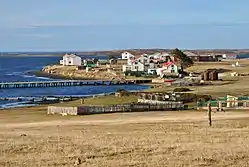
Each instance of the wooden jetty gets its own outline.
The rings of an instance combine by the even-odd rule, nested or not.
[[[147,83],[151,81],[149,80],[128,80],[118,81],[110,80],[112,81],[104,80],[101,81],[97,80],[59,80],[57,81],[36,81],[18,82],[5,82],[0,83],[0,89],[20,88],[33,88],[52,87],[56,87],[75,86],[86,86],[93,85],[91,86],[106,85],[125,85],[136,84]]]

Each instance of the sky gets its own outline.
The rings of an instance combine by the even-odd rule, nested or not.
[[[243,48],[249,48],[249,0],[145,0],[0,0],[0,51],[92,51],[116,49],[143,48],[171,48],[190,49]]]

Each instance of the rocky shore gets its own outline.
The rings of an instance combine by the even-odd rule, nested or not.
[[[32,71],[25,73],[28,75],[34,75],[38,77],[41,77],[55,79],[71,80],[96,80],[99,78],[88,78],[81,76],[83,77],[69,76],[64,75],[53,73],[55,74],[48,73],[41,71]]]
[[[43,77],[56,79],[75,80],[111,80],[115,79],[118,80],[123,79],[121,76],[111,72],[103,71],[97,69],[92,71],[86,72],[87,71],[83,69],[81,70],[78,69],[74,66],[69,66],[51,65],[47,65],[49,66],[45,66],[42,70],[38,71],[32,71],[27,73],[27,75],[34,75],[39,77]]]

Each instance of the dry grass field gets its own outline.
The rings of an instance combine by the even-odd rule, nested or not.
[[[208,86],[198,87],[193,88],[193,89],[196,93],[205,94],[209,94],[213,96],[226,96],[227,94],[238,95],[245,95],[249,94],[249,76],[241,76],[235,77],[231,76],[231,72],[236,72],[240,74],[249,74],[249,60],[238,60],[241,66],[239,67],[232,67],[232,64],[235,64],[237,60],[233,61],[220,62],[208,63],[199,63],[192,67],[187,70],[189,71],[193,71],[200,72],[210,68],[218,68],[226,70],[226,72],[220,74],[220,79],[222,79],[224,84],[220,84]]]
[[[56,106],[75,106],[90,105],[110,105],[121,104],[128,103],[137,102],[137,97],[134,95],[125,96],[119,97],[115,97],[115,95],[105,95],[107,96],[91,97],[87,98],[84,100],[84,104],[81,104],[81,100],[77,100],[64,103],[60,103],[54,105]]]
[[[72,116],[46,115],[46,104],[38,107],[31,107],[0,110],[0,166],[15,167],[33,167],[37,166],[46,167],[62,166],[69,167],[75,166],[90,167],[95,166],[122,167],[164,167],[162,166],[173,167],[193,166],[202,167],[208,166],[217,167],[229,166],[240,167],[249,167],[249,112],[234,111],[213,113],[213,126],[209,128],[207,118],[207,113],[199,111],[177,112],[155,112],[133,113],[123,113],[81,116]],[[249,94],[249,76],[239,77],[231,77],[229,72],[247,73],[249,70],[249,60],[240,60],[241,67],[232,68],[231,64],[236,62],[200,63],[186,70],[191,71],[200,72],[210,68],[222,68],[228,70],[220,76],[223,81],[217,81],[226,84],[215,84],[211,86],[190,87],[190,89],[199,94],[209,94],[215,96],[223,96],[228,94],[241,95]],[[116,98],[113,96],[103,96],[105,97],[89,98],[85,100],[85,104],[99,105],[102,104],[118,104],[128,102],[132,102],[136,100],[135,96]],[[81,105],[79,100],[55,105],[76,106]],[[163,87],[156,91],[165,91],[175,89],[172,87]]]
[[[70,167],[75,165],[87,167],[94,166],[111,166],[115,167],[120,166],[156,166],[160,167],[194,166],[249,166],[249,113],[245,112],[241,112],[213,113],[213,127],[208,127],[206,112],[161,112],[139,113],[127,113],[81,116],[66,116],[46,115],[44,111],[44,107],[32,107],[25,109],[10,109],[6,111],[0,112],[0,166],[18,167],[37,166],[66,166]]]
[[[241,66],[239,67],[232,67],[232,64],[235,64],[237,60],[230,60],[232,61],[212,62],[205,62],[197,63],[193,66],[187,69],[186,70],[186,71],[191,72],[202,72],[208,69],[213,68],[222,69],[227,70],[223,73],[219,73],[219,79],[221,79],[224,81],[217,81],[213,82],[213,85],[205,86],[195,86],[189,87],[192,91],[191,93],[203,94],[207,94],[211,95],[215,97],[221,96],[225,96],[228,94],[241,96],[242,95],[249,95],[249,76],[242,76],[232,77],[230,73],[235,72],[242,74],[249,74],[249,60],[238,60]],[[150,91],[171,91],[176,87],[170,86],[166,86],[162,88],[158,88],[147,90]]]

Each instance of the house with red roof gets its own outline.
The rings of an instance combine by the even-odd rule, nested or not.
[[[164,75],[168,75],[166,74],[171,75],[177,75],[180,73],[178,72],[180,68],[177,64],[178,63],[174,62],[169,61],[171,62],[166,62],[162,64],[162,67],[157,69],[157,75],[161,76]]]
[[[236,54],[224,54],[221,56],[225,59],[237,59],[238,55]]]

